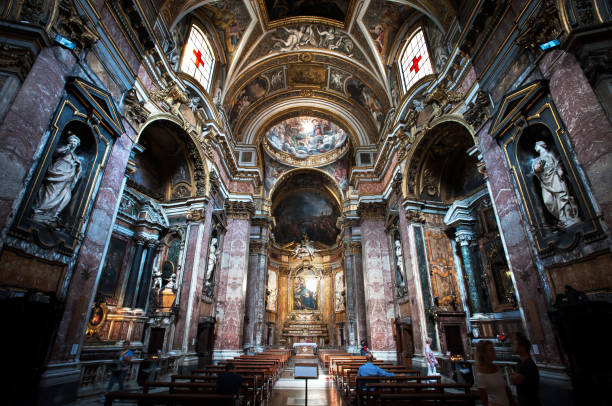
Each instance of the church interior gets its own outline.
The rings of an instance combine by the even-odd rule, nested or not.
[[[425,371],[429,338],[442,382],[473,383],[475,348],[483,340],[493,344],[496,365],[511,368],[519,359],[509,337],[518,331],[531,341],[530,355],[539,369],[541,405],[603,405],[612,379],[612,358],[605,326],[612,324],[612,2],[603,0],[301,0],[7,0],[0,7],[0,309],[6,377],[5,404],[66,405],[105,393],[116,354],[128,340],[133,355],[124,383],[136,393],[154,370],[157,381],[227,362],[279,354],[279,365],[294,361],[296,348],[312,354],[337,387],[339,364],[325,362],[329,354],[361,355],[362,340],[380,365]],[[311,404],[353,404],[338,391],[337,400]],[[279,404],[274,391],[267,401]]]

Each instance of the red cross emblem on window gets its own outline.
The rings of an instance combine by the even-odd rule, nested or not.
[[[419,63],[422,57],[419,55],[418,57],[414,57],[412,63],[412,67],[411,65],[410,71],[415,71],[415,73],[418,73],[419,69],[418,63]]]
[[[204,63],[202,59],[202,55],[200,51],[194,49],[193,52],[196,58],[195,63],[197,69],[199,66],[200,65],[204,65]]]

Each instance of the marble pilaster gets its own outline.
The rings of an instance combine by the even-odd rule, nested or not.
[[[540,354],[536,354],[537,361],[560,365],[559,351],[553,335],[543,333],[553,330],[548,314],[547,302],[540,274],[530,250],[526,248],[531,245],[515,194],[513,185],[501,150],[493,138],[488,135],[490,122],[483,126],[478,134],[478,138],[481,148],[488,175],[489,194],[498,219],[500,234],[508,255],[508,262],[511,269],[513,281],[526,332],[532,343],[537,344]]]
[[[421,288],[418,275],[418,261],[416,257],[415,244],[412,229],[413,224],[420,224],[419,219],[406,211],[403,204],[398,205],[399,212],[400,234],[403,251],[404,260],[405,278],[404,282],[409,293],[411,321],[413,339],[415,353],[422,353],[424,348],[423,345],[423,339],[416,339],[423,337],[426,326],[425,314],[423,309],[422,296],[417,293]]]
[[[248,320],[244,330],[244,348],[252,348],[257,352],[263,351],[263,342],[262,344],[263,331],[266,327],[264,321],[265,310],[264,305],[265,301],[267,265],[266,245],[259,239],[250,241],[249,248],[248,271],[248,281],[246,295],[246,313]]]
[[[211,204],[207,199],[203,204],[203,217],[197,222],[189,223],[187,229],[187,238],[185,242],[184,255],[182,270],[182,277],[180,285],[180,291],[177,299],[180,310],[177,320],[173,348],[186,353],[193,353],[195,349],[200,303],[206,269],[212,213]]]
[[[217,321],[215,336],[213,359],[223,359],[233,356],[242,350],[241,344],[244,316],[248,263],[250,226],[250,219],[253,213],[253,206],[251,202],[235,201],[226,201],[227,226],[221,251],[221,263],[218,276],[218,284],[216,297]]]
[[[361,218],[361,230],[364,278],[364,285],[369,343],[373,352],[377,357],[389,359],[395,356],[396,347],[393,332],[392,321],[395,317],[393,301],[394,296],[393,285],[394,271],[391,265],[391,254],[384,221],[385,204],[381,202],[374,203],[362,203],[359,207],[359,214]]]

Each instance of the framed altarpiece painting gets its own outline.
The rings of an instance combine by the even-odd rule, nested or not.
[[[495,138],[501,148],[517,192],[517,197],[534,243],[537,256],[545,267],[575,260],[599,250],[605,236],[580,168],[575,159],[567,136],[567,132],[550,95],[546,81],[540,80],[526,85],[506,95],[493,118],[489,134]]]
[[[50,133],[32,177],[12,227],[11,234],[16,237],[35,244],[45,249],[54,250],[64,255],[71,256],[75,253],[98,187],[115,139],[123,133],[124,129],[112,98],[109,93],[79,78],[72,77],[68,80],[65,89],[65,94],[58,106],[49,128]]]

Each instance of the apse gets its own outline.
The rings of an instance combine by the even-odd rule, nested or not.
[[[272,200],[272,213],[275,221],[274,234],[276,242],[282,245],[302,241],[306,237],[312,241],[331,246],[335,244],[339,229],[335,226],[340,213],[338,194],[329,179],[320,172],[314,170],[292,171],[276,188]]]

